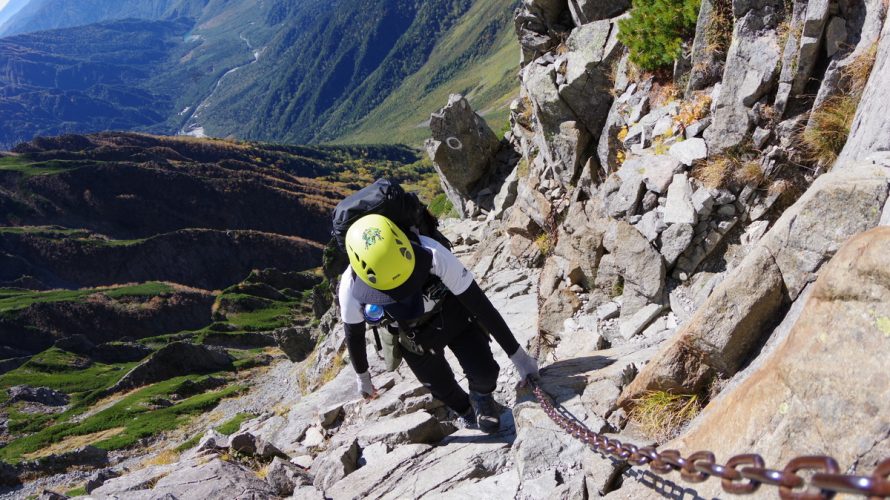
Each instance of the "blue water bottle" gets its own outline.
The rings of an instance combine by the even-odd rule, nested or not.
[[[384,310],[382,306],[374,304],[366,304],[363,310],[363,314],[365,319],[368,323],[374,324],[379,323],[383,319],[384,315]]]

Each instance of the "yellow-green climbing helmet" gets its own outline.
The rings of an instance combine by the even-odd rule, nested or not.
[[[414,252],[410,242],[404,232],[385,216],[374,214],[369,214],[355,221],[348,230],[345,238],[346,248],[352,269],[360,279],[373,288],[379,290],[391,290],[405,283],[412,274],[415,264]]]

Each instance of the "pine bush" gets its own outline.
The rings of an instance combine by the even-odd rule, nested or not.
[[[629,48],[631,61],[644,70],[654,70],[671,65],[680,54],[683,40],[693,37],[701,0],[634,0],[630,17],[619,22],[619,40]]]

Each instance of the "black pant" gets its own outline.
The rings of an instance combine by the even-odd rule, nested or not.
[[[444,355],[445,345],[454,353],[468,379],[470,391],[482,393],[491,393],[496,388],[499,368],[493,357],[489,344],[489,337],[475,322],[467,319],[462,328],[456,328],[452,321],[450,331],[433,328],[424,330],[421,344],[427,346],[423,355],[418,355],[401,348],[403,357],[419,381],[429,388],[433,395],[459,414],[465,413],[470,407],[468,395],[459,385],[451,368]]]

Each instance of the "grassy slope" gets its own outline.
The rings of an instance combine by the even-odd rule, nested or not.
[[[101,293],[111,298],[116,298],[140,296],[154,296],[172,292],[173,288],[169,284],[150,282],[131,286],[116,287],[99,289],[36,291],[29,291],[0,289],[0,314],[7,313],[25,308],[35,303],[62,302],[74,302],[81,301],[95,293]]]
[[[451,93],[463,93],[496,132],[501,132],[509,114],[509,102],[517,94],[518,84],[516,76],[519,49],[512,28],[511,15],[516,2],[510,0],[490,0],[477,2],[446,35],[420,70],[408,78],[352,132],[334,141],[345,143],[378,143],[397,142],[418,146],[430,135],[427,123],[430,113],[442,107]]]

